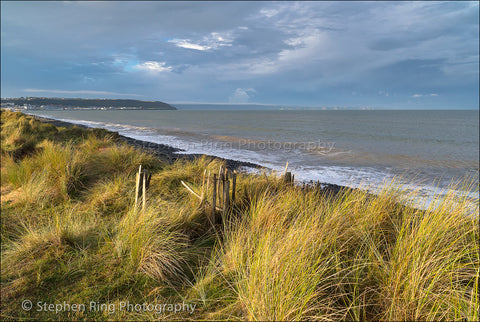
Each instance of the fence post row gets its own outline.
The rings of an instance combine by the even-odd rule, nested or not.
[[[222,211],[224,215],[236,201],[236,193],[237,171],[230,172],[232,183],[231,196],[230,193],[230,189],[229,170],[225,168],[221,165],[218,174],[213,173],[212,186],[212,198],[211,221],[214,226],[215,224],[215,214],[217,209]],[[150,185],[152,174],[146,169],[142,169],[142,165],[139,165],[139,169],[136,175],[135,202],[135,210],[136,212],[140,197],[142,197],[142,209],[144,212],[146,205],[146,192]],[[181,181],[185,188],[201,200],[201,204],[205,203],[208,195],[210,184],[210,172],[205,169],[203,173],[202,184],[200,195],[192,190],[185,182]],[[294,175],[290,172],[287,171],[288,167],[288,161],[287,161],[283,178],[283,181],[287,184],[293,184],[294,180]],[[303,189],[307,188],[304,182]]]

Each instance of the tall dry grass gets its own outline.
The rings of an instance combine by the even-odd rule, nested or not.
[[[25,297],[35,301],[59,298],[79,303],[93,301],[116,303],[127,300],[131,302],[188,302],[197,304],[195,314],[169,315],[169,319],[288,320],[478,320],[479,300],[478,292],[480,263],[479,255],[478,198],[457,194],[454,189],[440,193],[421,209],[405,206],[405,200],[421,200],[421,192],[407,189],[394,181],[373,194],[351,189],[328,195],[287,185],[276,175],[250,175],[240,172],[237,177],[237,198],[230,211],[213,226],[208,219],[211,209],[186,190],[180,182],[185,182],[195,191],[202,195],[204,169],[212,176],[223,162],[205,157],[190,161],[180,160],[168,166],[149,155],[117,142],[114,135],[77,128],[73,130],[43,128],[36,121],[18,114],[6,114],[2,111],[2,302],[2,319],[160,319],[168,317],[134,312],[67,314],[52,314],[22,311],[19,305]],[[141,163],[153,172],[145,211],[134,208],[135,173]],[[479,189],[476,182],[461,188],[468,191]],[[15,154],[29,139],[33,146]],[[212,200],[212,190],[203,189],[206,200]]]
[[[454,195],[436,196],[443,199],[442,206],[424,211],[403,206],[396,201],[396,196],[407,193],[392,184],[375,196],[359,191],[346,191],[334,197],[322,198],[314,193],[306,193],[293,188],[278,191],[274,194],[264,193],[251,206],[240,222],[229,226],[215,258],[210,265],[214,268],[203,273],[194,289],[199,297],[215,287],[207,282],[216,283],[223,278],[236,296],[236,305],[242,309],[237,314],[250,320],[297,320],[304,319],[327,320],[450,320],[463,318],[474,319],[478,317],[478,272],[480,264],[478,254],[478,219],[468,215],[466,204],[462,205]]]
[[[187,251],[189,244],[188,238],[180,233],[170,229],[169,222],[164,219],[160,213],[164,210],[151,206],[144,210],[139,210],[132,207],[121,220],[117,228],[116,235],[114,241],[114,248],[117,256],[125,258],[132,272],[140,272],[144,273],[160,282],[167,283],[176,282],[184,276],[183,267],[188,258],[188,252]]]
[[[72,145],[68,143],[64,145],[57,144],[50,141],[45,141],[36,146],[40,151],[31,157],[15,162],[13,158],[5,157],[6,169],[4,173],[9,183],[15,188],[21,188],[24,192],[22,201],[25,203],[31,203],[40,202],[51,199],[54,200],[58,199],[65,200],[74,193],[81,188],[83,179],[85,175],[84,168],[86,162],[87,156],[83,154],[77,153]]]

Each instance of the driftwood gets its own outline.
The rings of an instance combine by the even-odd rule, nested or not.
[[[182,180],[181,179],[181,184],[190,192],[194,195],[201,200],[203,200],[202,196],[201,196],[195,192]]]
[[[201,200],[202,200],[202,196],[197,193],[182,180],[181,181],[182,185],[191,193],[195,196]],[[215,206],[215,209],[217,210],[221,210],[223,209],[217,206]]]

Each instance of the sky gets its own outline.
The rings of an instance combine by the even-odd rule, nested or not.
[[[341,106],[403,109],[479,109],[479,2],[381,1],[244,2],[121,1],[100,2],[50,1],[1,1],[1,97],[39,96],[46,97],[120,98],[156,100],[170,103],[251,103],[302,106]]]

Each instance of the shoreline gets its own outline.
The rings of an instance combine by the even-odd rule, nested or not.
[[[119,139],[137,148],[145,150],[161,159],[170,163],[182,158],[189,159],[193,159],[203,155],[222,160],[226,162],[229,169],[234,170],[243,167],[248,167],[257,169],[265,167],[254,163],[224,158],[203,154],[192,154],[176,153],[184,150],[163,144],[140,140],[119,134],[117,133]],[[75,126],[85,128],[94,128],[81,124],[77,124],[69,122],[48,118],[31,115],[36,119],[44,123],[48,123],[58,127],[71,127]],[[114,132],[109,130],[107,131]]]
[[[118,134],[119,139],[134,147],[149,153],[166,162],[171,163],[180,159],[192,160],[204,155],[208,157],[221,160],[225,162],[228,169],[233,171],[242,167],[245,167],[255,169],[271,169],[261,165],[250,162],[236,160],[205,154],[179,153],[178,152],[185,151],[168,145],[145,141]],[[305,184],[306,188],[312,187],[319,190],[320,192],[337,194],[339,192],[343,189],[355,189],[350,187],[324,182],[315,182],[311,181]],[[95,128],[81,124],[77,124],[69,122],[58,120],[51,118],[42,117],[30,114],[34,118],[44,123],[48,123],[58,127],[71,127],[75,126],[85,128]],[[114,132],[109,130],[107,131]]]

